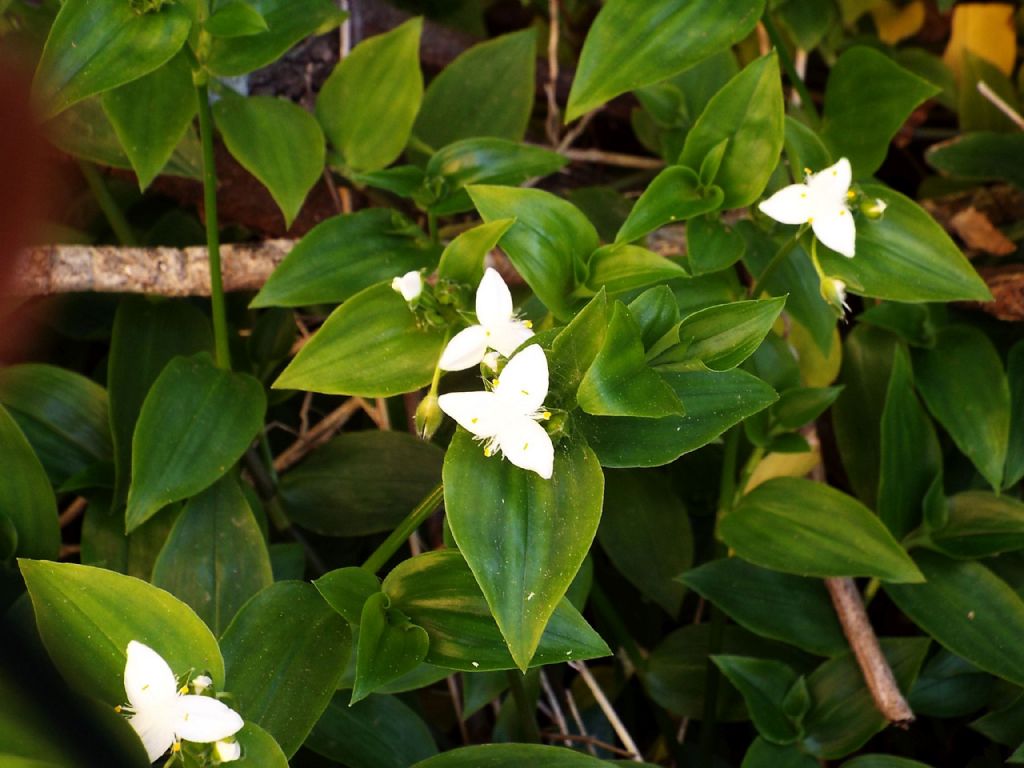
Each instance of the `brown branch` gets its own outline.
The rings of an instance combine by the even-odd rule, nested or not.
[[[877,709],[893,724],[904,727],[915,720],[914,714],[901,692],[868,618],[863,601],[854,581],[850,578],[829,578],[825,583],[847,639],[860,667]]]
[[[583,162],[600,164],[619,167],[647,170],[659,170],[665,167],[664,161],[657,158],[604,151],[595,149],[565,149],[561,153],[574,162]]]
[[[75,498],[59,516],[59,525],[62,529],[79,517],[88,505],[88,500],[84,497],[79,496]]]
[[[274,459],[274,469],[278,472],[283,472],[301,460],[304,456],[315,448],[331,439],[334,435],[351,417],[358,410],[363,407],[364,403],[361,398],[352,397],[325,417]]]
[[[636,759],[635,755],[627,750],[588,735],[582,735],[563,732],[559,733],[545,732],[541,732],[541,737],[547,740],[569,742],[573,741],[595,746],[626,758]]]

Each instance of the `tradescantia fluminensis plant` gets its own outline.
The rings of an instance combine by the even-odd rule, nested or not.
[[[627,92],[634,95],[631,124],[649,172],[584,189],[563,172],[574,151],[553,119],[543,147],[534,115],[535,33],[515,30],[466,50],[423,87],[420,17],[358,41],[323,82],[311,112],[285,99],[242,95],[228,81],[276,61],[299,41],[345,22],[330,0],[67,0],[63,3],[2,2],[5,39],[36,55],[34,98],[54,145],[79,159],[118,240],[137,242],[147,214],[125,217],[92,164],[132,170],[143,191],[162,173],[202,180],[212,302],[121,297],[84,354],[41,357],[0,368],[0,529],[7,653],[0,682],[0,764],[13,765],[347,766],[351,768],[606,765],[626,756],[660,765],[758,768],[999,766],[1023,743],[1024,347],[1013,325],[998,326],[956,303],[990,301],[990,292],[956,243],[883,164],[895,135],[922,104],[955,107],[964,136],[928,151],[933,166],[960,179],[1021,181],[1016,138],[966,94],[983,77],[1014,103],[1013,81],[976,46],[943,61],[895,34],[898,5],[758,0],[615,0],[553,4],[535,18],[581,34],[564,118],[577,122]],[[227,302],[221,286],[215,140],[268,190],[289,227],[323,175],[366,203],[309,228],[247,304]],[[823,96],[815,100],[793,62],[813,50]],[[685,252],[655,249],[685,223]],[[168,230],[154,225],[142,241],[158,245]]]

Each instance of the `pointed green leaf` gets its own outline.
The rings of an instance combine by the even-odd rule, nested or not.
[[[444,466],[445,506],[452,533],[482,590],[518,668],[525,670],[535,653],[548,622],[576,574],[594,539],[600,518],[604,479],[596,457],[583,440],[566,437],[556,446],[552,479],[547,480],[514,466],[497,456],[487,457],[466,431],[458,430],[448,450]]]
[[[749,713],[761,737],[776,744],[790,744],[800,736],[797,726],[787,715],[784,709],[784,702],[789,691],[797,682],[798,675],[787,665],[780,661],[740,656],[716,655],[711,657],[715,664],[743,696]]]
[[[920,582],[923,577],[911,559],[872,512],[851,497],[823,484],[799,478],[776,478],[763,483],[750,492],[720,521],[719,536],[742,557],[761,566],[799,575],[829,577],[872,576],[889,582]]]
[[[692,274],[697,275],[712,273],[728,268],[743,257],[746,247],[745,241],[739,232],[729,228],[718,219],[711,216],[704,216],[695,218],[688,222],[686,230],[687,246],[687,262]]]
[[[718,209],[722,204],[724,194],[720,187],[714,186],[705,189],[701,186],[696,174],[692,169],[679,165],[672,165],[662,171],[652,180],[634,206],[616,235],[615,243],[628,243],[639,239],[654,230],[666,224],[690,219],[704,213]]]
[[[128,641],[136,640],[150,646],[165,659],[175,674],[209,674],[219,690],[224,690],[224,663],[215,638],[203,622],[189,607],[166,592],[138,579],[103,569],[67,563],[21,560],[20,565],[32,603],[40,635],[49,655],[66,681],[77,690],[113,706],[126,702],[123,681]]]
[[[484,259],[514,222],[514,219],[499,219],[488,223],[479,225],[461,233],[446,246],[441,256],[437,271],[440,279],[463,283],[472,286],[478,285],[484,275]]]
[[[815,758],[803,752],[795,745],[779,746],[759,737],[753,741],[744,756],[741,768],[816,768],[819,764]]]
[[[413,623],[399,610],[390,606],[390,600],[385,593],[378,592],[367,599],[362,609],[356,655],[356,670],[350,705],[358,703],[371,693],[418,667],[427,655],[430,640],[426,631]]]
[[[273,582],[269,553],[257,522],[236,480],[226,476],[202,493],[192,498],[179,516],[153,567],[152,583],[168,591],[193,608],[215,634],[220,635],[245,601]]]
[[[917,761],[895,756],[878,754],[879,755],[862,755],[844,763],[842,768],[930,768],[925,764]]]
[[[603,287],[611,294],[620,294],[677,278],[686,277],[687,273],[679,264],[645,248],[628,244],[611,244],[599,248],[591,255],[588,265],[588,276],[585,285],[592,290],[597,290]]]
[[[423,93],[423,80],[418,59],[422,18],[413,18],[388,32],[364,40],[341,60],[323,86],[317,98],[316,115],[329,141],[341,154],[345,167],[353,171],[374,171],[390,165],[401,153],[409,139]]]
[[[287,757],[274,738],[269,733],[252,722],[246,722],[242,729],[235,736],[242,750],[242,757],[238,763],[238,768],[288,768],[288,762]]]
[[[402,297],[387,282],[363,290],[332,313],[310,341],[299,352],[272,387],[282,389],[300,389],[328,394],[345,394],[369,397],[385,397],[414,390],[429,384],[446,339],[442,332],[419,322]]]
[[[935,548],[947,555],[958,558],[979,558],[1024,549],[1024,503],[1007,495],[998,495],[985,491],[967,491],[955,495],[948,500],[945,525],[937,530],[931,531],[929,537]]]
[[[638,5],[630,0],[611,0],[604,5],[587,34],[569,98],[566,120],[571,121],[622,93],[661,81],[692,66],[709,55],[728,48],[746,37],[760,17],[764,6],[763,0],[745,0],[724,4],[709,0],[696,0],[681,5],[673,0],[654,0]]]
[[[1019,188],[1024,188],[1024,133],[1006,133],[977,132],[960,135],[947,141],[934,144],[926,151],[926,160],[937,170],[952,177],[979,181],[1004,180],[1014,184]]]
[[[680,310],[671,289],[666,284],[649,289],[628,304],[628,308],[632,316],[640,326],[645,350],[649,350],[657,340],[670,331],[680,321]]]
[[[132,445],[132,478],[126,515],[126,530],[130,532],[166,505],[198,493],[226,473],[241,456],[261,427],[266,404],[262,386],[251,376],[215,368],[208,355],[202,353],[190,358],[179,357],[168,363],[148,394],[139,414]]]
[[[8,556],[16,553],[25,557],[44,558],[56,558],[62,540],[58,523],[56,499],[43,467],[29,443],[15,421],[4,407],[0,405],[0,465],[4,468],[0,475],[0,511],[8,527]]]
[[[228,2],[220,3],[203,25],[206,32],[215,37],[241,37],[259,34],[270,31],[267,23],[261,12],[251,5],[241,0],[229,0]]]
[[[1010,430],[1003,482],[1003,488],[1010,488],[1024,478],[1024,343],[1019,342],[1010,349],[1007,362],[1007,375],[1011,396],[1011,409]]]
[[[458,748],[417,763],[410,768],[521,768],[525,766],[544,766],[544,768],[607,768],[607,763],[582,752],[564,748],[529,744],[489,744]]]
[[[267,188],[283,214],[286,226],[290,227],[302,206],[308,192],[320,178],[324,168],[325,152],[323,135],[315,119],[301,107],[289,101],[270,97],[241,97],[225,89],[213,108],[214,119],[226,146],[232,155]]]
[[[370,597],[380,591],[380,583],[375,575],[360,567],[347,567],[333,570],[316,580],[314,585],[329,605],[346,619],[350,625],[358,625],[361,620],[363,606]]]
[[[294,754],[330,702],[349,657],[351,637],[347,624],[320,596],[311,584],[286,580],[276,583],[257,594],[242,607],[221,638],[230,691],[234,694],[233,705],[246,721],[254,722],[268,732],[278,743],[287,757]]]
[[[604,344],[608,323],[607,300],[603,289],[581,309],[553,340],[548,358],[549,363],[550,391],[561,397],[559,406],[566,410],[574,408],[576,395],[580,383]]]
[[[191,26],[190,13],[184,4],[168,4],[155,11],[139,13],[125,0],[82,0],[62,5],[52,26],[36,72],[33,87],[43,117],[51,117],[88,96],[106,91],[146,75],[168,61],[183,47]]]

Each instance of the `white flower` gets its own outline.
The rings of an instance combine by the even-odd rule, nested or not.
[[[243,720],[237,713],[213,697],[183,694],[185,689],[178,691],[176,678],[166,661],[155,651],[142,643],[132,640],[127,647],[127,661],[124,674],[124,687],[130,706],[121,709],[129,714],[129,722],[142,740],[150,760],[154,761],[181,740],[204,743],[213,742],[230,737],[243,727]]]
[[[550,479],[553,468],[554,449],[550,437],[538,421],[550,418],[550,413],[544,410],[543,403],[548,391],[548,366],[544,351],[538,345],[531,345],[513,357],[507,364],[490,391],[451,393],[440,395],[439,402],[441,409],[485,444],[485,455],[490,456],[499,451],[513,464],[521,468],[533,471],[545,479]]]
[[[422,292],[423,282],[421,273],[418,271],[410,271],[402,276],[393,278],[391,285],[392,289],[401,294],[407,302],[411,302],[418,298]]]
[[[219,763],[224,763],[231,762],[240,759],[241,755],[241,749],[240,744],[236,741],[225,741],[221,740],[216,742],[214,746],[214,754]]]
[[[784,224],[810,224],[817,239],[828,247],[848,257],[853,257],[855,250],[855,225],[848,206],[851,177],[850,162],[843,157],[837,163],[815,174],[807,175],[806,183],[787,186],[759,204],[759,209],[768,216]]]
[[[488,267],[477,289],[475,303],[476,313],[479,324],[464,329],[452,338],[443,352],[439,365],[442,370],[453,371],[469,368],[480,363],[488,349],[494,349],[508,358],[524,342],[533,335],[530,322],[518,320],[515,315],[510,291],[496,270]]]
[[[191,685],[195,694],[200,694],[213,683],[212,679],[206,675],[200,675],[191,680]]]

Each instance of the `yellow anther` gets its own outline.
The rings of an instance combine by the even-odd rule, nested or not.
[[[550,411],[544,411],[542,415],[542,419],[544,420],[548,420],[550,419],[552,415]]]
[[[803,198],[807,198],[807,193],[801,193],[800,197]]]
[[[523,450],[527,450],[529,445],[528,442],[526,443],[524,443],[522,451]]]
[[[115,713],[119,713],[118,714],[122,712],[122,708],[120,705],[116,705],[114,708]]]
[[[841,216],[845,215],[848,212],[844,209],[840,209],[839,214]]]
[[[528,320],[525,320],[523,324],[528,329],[532,329],[533,325],[532,321]]]
[[[847,192],[847,198],[849,199],[853,199],[856,197],[856,193],[851,190]]]
[[[179,695],[184,695],[188,693],[188,686],[186,685],[180,688],[178,692]]]
[[[484,456],[488,458],[492,456],[492,450],[489,448],[485,448],[484,451]]]
[[[804,171],[805,175],[810,175],[812,174],[812,170],[808,167],[804,167]]]
[[[472,425],[477,423],[479,419],[477,417],[473,417],[471,420]]]
[[[172,745],[171,749],[172,753],[177,753],[181,751],[181,747],[180,742],[176,741]]]
[[[807,221],[808,224],[813,224],[814,219],[812,218],[814,217],[809,217]]]

